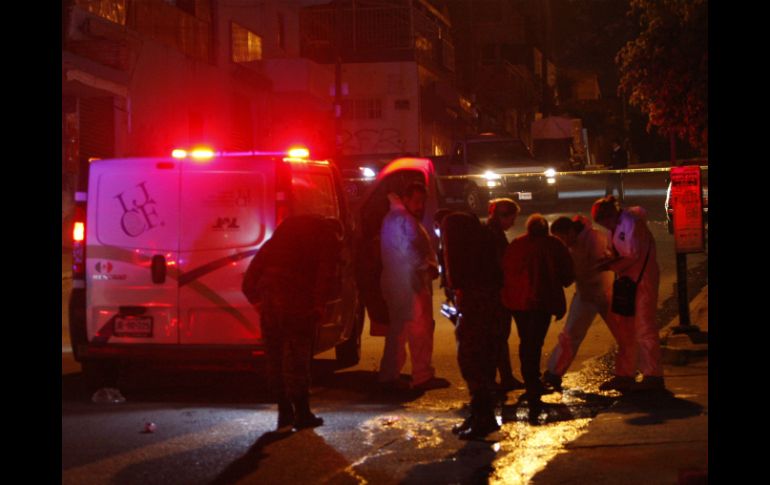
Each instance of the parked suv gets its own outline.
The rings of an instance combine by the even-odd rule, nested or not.
[[[88,381],[95,382],[126,359],[217,361],[249,360],[263,354],[264,346],[258,314],[241,292],[242,278],[253,256],[284,218],[299,214],[318,214],[338,219],[344,228],[344,249],[337,273],[337,294],[329,301],[316,338],[316,354],[336,346],[338,361],[349,366],[359,361],[363,315],[353,271],[353,218],[346,202],[338,169],[328,162],[273,152],[203,154],[196,157],[179,151],[175,157],[98,160],[90,164],[87,191],[77,193],[73,251],[73,289],[70,300],[70,332],[74,356],[82,365]]]
[[[557,172],[555,168],[535,159],[525,144],[519,139],[488,135],[483,135],[457,141],[450,156],[433,158],[444,200],[448,204],[458,202],[462,203],[469,209],[477,213],[485,213],[489,199],[499,197],[509,197],[523,204],[555,204],[558,200]]]

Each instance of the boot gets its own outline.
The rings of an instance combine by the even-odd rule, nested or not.
[[[294,426],[295,429],[302,429],[315,427],[323,425],[323,419],[312,413],[309,406],[309,399],[306,395],[299,398],[293,399],[295,413]]]
[[[464,440],[482,438],[493,432],[498,431],[500,428],[496,418],[493,400],[485,396],[483,399],[472,399],[472,409],[470,421],[470,426],[465,429],[458,432],[458,438]]]
[[[489,434],[499,430],[500,426],[493,412],[490,414],[486,414],[479,416],[472,416],[470,426],[466,429],[458,432],[458,438],[464,440],[469,440],[486,437]]]
[[[552,373],[546,369],[542,377],[543,382],[546,387],[550,386],[554,390],[558,392],[562,392],[562,377]]]
[[[473,422],[473,416],[471,413],[462,423],[454,425],[450,431],[454,434],[459,434],[465,431],[470,428]]]
[[[281,398],[278,402],[278,416],[277,429],[278,429],[293,425],[295,420],[295,415],[294,408],[291,402],[288,398]]]

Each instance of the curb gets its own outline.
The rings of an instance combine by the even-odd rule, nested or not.
[[[661,354],[662,362],[666,364],[681,366],[696,361],[708,358],[708,286],[706,284],[690,303],[691,323],[693,327],[693,331],[685,333],[675,333],[675,328],[679,327],[679,317],[674,317],[669,324],[660,331]]]

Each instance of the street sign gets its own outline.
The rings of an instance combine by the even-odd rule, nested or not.
[[[670,198],[673,209],[673,220],[676,253],[692,253],[704,251],[704,234],[702,193],[701,182],[701,170],[699,166],[671,167],[671,193]]]

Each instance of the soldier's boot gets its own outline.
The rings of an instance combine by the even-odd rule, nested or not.
[[[486,398],[475,400],[472,403],[472,416],[469,427],[459,432],[458,437],[464,440],[469,440],[484,437],[491,433],[499,430],[500,426],[497,421],[495,413],[494,401],[490,398]]]
[[[278,429],[293,425],[295,420],[295,413],[294,408],[291,402],[288,398],[280,398],[278,401],[278,418],[277,427]]]
[[[465,431],[470,428],[474,420],[473,417],[473,413],[467,417],[465,419],[462,423],[457,424],[452,427],[451,432],[454,434],[459,434]]]
[[[295,415],[294,424],[294,428],[297,429],[311,428],[323,425],[324,422],[322,418],[317,416],[310,411],[309,400],[307,396],[292,399],[294,406]]]

